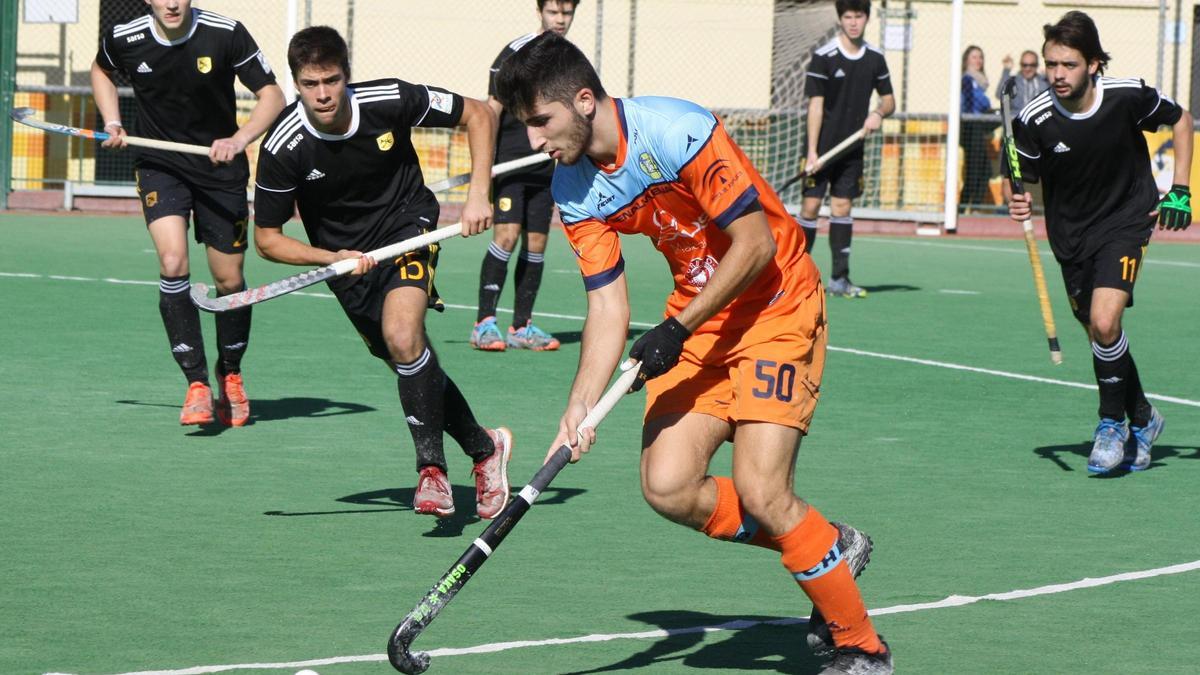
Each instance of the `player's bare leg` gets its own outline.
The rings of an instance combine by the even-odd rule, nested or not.
[[[1149,466],[1151,447],[1164,427],[1162,416],[1146,400],[1127,337],[1122,328],[1123,314],[1130,296],[1125,290],[1113,288],[1095,288],[1092,294],[1087,330],[1092,343],[1094,368],[1099,391],[1101,420],[1096,430],[1088,464],[1089,472],[1106,473],[1122,467],[1139,471]]]
[[[450,434],[473,461],[477,487],[477,514],[486,519],[498,514],[508,502],[507,462],[511,454],[512,438],[506,428],[486,429],[479,425],[459,389],[442,369],[425,333],[424,320],[429,296],[425,289],[417,287],[402,287],[391,290],[385,299],[382,317],[382,331],[398,380],[399,394],[416,450],[419,479],[414,499],[414,508],[417,512],[444,517],[454,514],[455,509],[448,479],[443,444],[443,432]]]
[[[215,412],[224,424],[237,427],[245,425],[250,418],[250,404],[245,391],[241,367],[241,362],[248,346],[252,315],[252,309],[248,307],[235,311],[220,313],[215,316],[219,356],[216,368],[218,396]],[[208,263],[219,296],[240,292],[246,288],[243,272],[244,253],[224,253],[209,245],[206,249]]]
[[[169,215],[152,221],[147,228],[155,247],[160,268],[159,309],[173,356],[189,383],[188,389],[180,416],[181,425],[206,424],[213,421],[212,392],[208,384],[208,374],[198,309],[191,303],[189,294],[190,286],[187,223],[181,215]]]

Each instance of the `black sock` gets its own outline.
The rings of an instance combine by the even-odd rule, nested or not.
[[[251,325],[252,307],[246,307],[232,311],[217,313],[215,319],[220,361],[217,369],[219,374],[240,373],[240,364],[247,348]],[[245,291],[245,284],[242,288],[235,292]]]
[[[170,277],[160,276],[160,293],[159,304],[160,312],[174,358],[189,382],[208,382],[208,372],[198,310],[189,297],[190,286],[189,275],[178,277]]]
[[[1110,345],[1102,345],[1097,342],[1092,342],[1094,370],[1099,390],[1100,400],[1099,415],[1103,418],[1108,418],[1120,421],[1125,419],[1125,408],[1130,372],[1133,361],[1128,349],[1126,336],[1123,331],[1116,342]]]
[[[479,298],[478,303],[477,322],[491,316],[495,316],[499,297],[505,282],[507,275],[508,262],[512,252],[505,250],[493,241],[490,245],[481,265]]]
[[[443,447],[444,411],[443,401],[446,378],[431,350],[426,348],[418,359],[410,363],[395,364],[398,381],[399,396],[416,451],[417,469],[433,465],[445,472],[447,469]]]
[[[516,299],[514,305],[514,317],[512,325],[515,329],[524,328],[531,320],[533,307],[542,279],[544,267],[544,253],[533,253],[523,250],[519,256],[516,267]]]
[[[810,219],[799,218],[798,221],[805,236],[805,252],[811,254],[812,249],[817,235],[817,219]]]
[[[487,431],[477,422],[469,405],[459,389],[448,375],[445,379],[444,402],[444,418],[445,430],[476,464],[493,454],[495,446]]]
[[[1149,424],[1152,414],[1152,407],[1146,398],[1139,376],[1136,364],[1129,352],[1130,369],[1126,387],[1125,410],[1131,424],[1138,427],[1143,427]]]
[[[849,261],[851,246],[853,219],[849,216],[830,218],[829,242],[832,260],[831,271],[831,279],[847,279],[849,275]]]

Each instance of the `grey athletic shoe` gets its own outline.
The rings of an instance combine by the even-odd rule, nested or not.
[[[849,525],[835,522],[831,524],[839,530],[838,547],[854,578],[858,577],[869,563],[873,545],[871,537]],[[817,656],[827,657],[835,653],[835,647],[831,632],[820,611],[814,606],[811,612],[808,627],[807,641],[810,648]]]
[[[1150,422],[1144,427],[1138,427],[1131,424],[1129,428],[1129,434],[1136,443],[1136,459],[1127,467],[1133,471],[1140,471],[1146,469],[1151,461],[1151,447],[1164,428],[1165,421],[1157,409],[1152,407]]]
[[[837,650],[832,661],[818,675],[892,675],[894,671],[892,655],[890,649],[880,635],[880,641],[884,644],[885,651],[881,653],[870,653],[854,648],[841,649]]]
[[[831,278],[826,286],[826,293],[829,295],[851,298],[863,298],[867,297],[867,291],[864,289],[855,285],[847,278],[835,279]]]
[[[1125,446],[1129,436],[1129,430],[1124,421],[1120,421],[1109,418],[1102,418],[1095,432],[1093,447],[1089,456],[1087,468],[1089,472],[1102,474],[1107,473],[1119,468],[1124,461],[1125,453]]]

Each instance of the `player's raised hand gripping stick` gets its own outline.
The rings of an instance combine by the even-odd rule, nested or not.
[[[1057,365],[1062,363],[1062,356],[1045,280],[1043,268],[1034,235],[1031,217],[1026,217],[1022,222],[1025,240],[1032,270],[1037,296],[1050,351],[1052,362]],[[1001,98],[1004,138],[1004,156],[1008,166],[1012,190],[1015,195],[1024,194],[1019,161],[1012,129],[1011,100],[1015,93],[1015,78],[1010,78],[1004,86]]]
[[[530,481],[481,535],[393,631],[387,645],[388,660],[396,670],[411,675],[424,672],[430,665],[430,654],[421,652],[415,653],[410,651],[411,644],[453,598],[489,557],[553,479],[567,464],[571,454],[570,446],[563,443]],[[621,373],[579,425],[580,429],[597,426],[612,409],[635,380],[641,364],[626,361]]]
[[[224,296],[213,298],[208,297],[209,286],[200,282],[192,284],[190,294],[194,304],[203,310],[211,312],[224,312],[263,302],[348,273],[355,269],[358,259],[352,258],[339,261],[323,267],[299,273],[271,283]],[[380,262],[463,233],[459,223],[440,228],[431,232],[363,254]],[[495,165],[492,170],[493,177],[499,175],[549,160],[549,155],[540,153]],[[470,173],[464,173],[443,180],[428,184],[428,188],[435,192],[444,191],[469,183]]]
[[[816,166],[821,167],[827,165],[831,160],[835,158],[855,143],[863,139],[864,135],[864,131],[859,129],[836,145],[827,152],[818,158]],[[774,190],[777,194],[782,192],[806,176],[810,175],[809,167],[806,167],[798,173],[787,180]]]
[[[99,141],[107,141],[112,136],[105,132],[68,126],[44,121],[33,116],[37,113],[33,108],[22,107],[13,109],[10,113],[11,118],[22,124],[48,132],[92,139]],[[125,136],[124,140],[129,145],[199,155],[208,156],[210,150],[209,146],[204,146],[130,136]]]

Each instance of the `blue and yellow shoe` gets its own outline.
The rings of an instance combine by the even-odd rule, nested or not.
[[[550,351],[557,350],[560,346],[560,341],[556,338],[529,322],[521,329],[508,328],[507,346],[516,349],[525,349],[535,351]]]
[[[469,340],[470,344],[474,349],[486,351],[505,351],[506,344],[496,324],[495,316],[489,316],[475,324]]]

